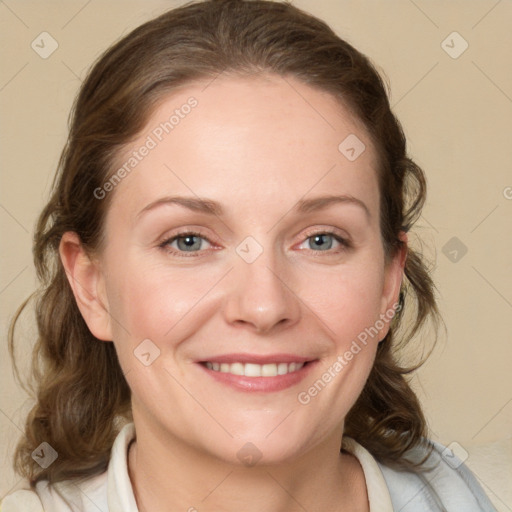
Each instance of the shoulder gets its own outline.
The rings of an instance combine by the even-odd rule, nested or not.
[[[30,512],[44,512],[43,505],[36,492],[28,489],[22,489],[14,492],[3,499],[1,505],[1,512],[17,512],[21,511]]]
[[[100,474],[84,479],[65,480],[51,485],[46,480],[40,481],[36,484],[34,489],[20,489],[5,497],[1,505],[1,512],[95,512],[112,508],[116,510],[131,511],[137,510],[128,474],[126,457],[128,445],[135,436],[134,425],[131,423],[124,426],[119,433],[112,448],[108,470]]]
[[[417,470],[402,470],[390,467],[384,464],[378,463],[389,490],[394,509],[404,512],[458,512],[462,510],[466,512],[497,512],[475,477],[463,462],[449,449],[440,444],[433,441],[426,441],[432,450],[422,468]],[[414,461],[421,461],[428,453],[428,446],[415,448],[406,454],[407,458]]]
[[[45,512],[49,511],[56,512],[70,512],[81,511],[85,512],[103,510],[107,502],[106,497],[106,477],[106,472],[79,482],[70,480],[59,482],[50,486],[46,480],[38,482],[34,489],[20,489],[9,495],[2,501],[1,512]]]

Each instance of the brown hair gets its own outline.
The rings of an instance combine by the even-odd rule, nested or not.
[[[392,114],[384,83],[368,59],[333,32],[325,23],[286,3],[258,0],[209,0],[173,9],[142,25],[107,50],[93,66],[81,88],[72,111],[68,141],[62,153],[51,197],[37,222],[33,255],[41,287],[37,293],[36,314],[39,336],[34,350],[33,367],[36,401],[28,417],[23,438],[16,449],[15,468],[33,483],[44,478],[51,482],[96,474],[106,469],[120,418],[130,419],[130,391],[117,359],[113,343],[98,342],[89,330],[80,313],[58,255],[59,242],[66,231],[77,232],[86,250],[92,253],[101,249],[103,220],[112,194],[99,201],[93,193],[113,175],[115,156],[142,130],[156,103],[170,91],[200,78],[213,78],[222,72],[243,75],[265,72],[294,77],[308,85],[333,94],[363,122],[378,153],[382,241],[388,258],[402,246],[398,233],[409,230],[421,212],[427,190],[423,171],[406,155],[406,141],[399,122]],[[345,431],[385,464],[403,461],[405,452],[421,443],[427,432],[421,407],[405,376],[418,366],[402,367],[396,355],[396,348],[407,344],[429,317],[438,318],[433,284],[422,257],[409,247],[400,301],[413,308],[409,328],[403,326],[402,310],[394,319],[390,332],[379,345],[374,365],[363,391],[345,421]],[[44,470],[31,459],[32,451],[45,440],[58,452],[58,459]],[[15,314],[9,333],[10,352],[14,360],[14,326],[28,299]]]

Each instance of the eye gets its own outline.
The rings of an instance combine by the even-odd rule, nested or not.
[[[197,253],[204,249],[203,242],[211,245],[210,241],[200,233],[188,231],[187,232],[183,232],[165,240],[158,245],[163,249],[173,249],[169,252],[179,255],[182,255],[179,253]]]
[[[350,243],[345,239],[334,232],[330,231],[318,231],[308,235],[304,243],[308,243],[309,247],[306,248],[315,252],[331,252],[336,253],[342,251],[331,251],[334,245],[338,244],[341,248],[341,250],[346,249],[350,247]]]
[[[179,256],[200,256],[200,254],[210,247],[203,247],[205,242],[210,246],[212,245],[209,239],[199,232],[191,231],[184,231],[162,241],[158,246],[169,253]],[[324,252],[332,254],[337,254],[351,247],[349,241],[332,231],[327,231],[318,231],[308,234],[306,240],[300,245],[309,244],[306,248],[299,246],[299,249],[306,249],[316,253],[320,252]],[[338,244],[340,250],[330,250]]]

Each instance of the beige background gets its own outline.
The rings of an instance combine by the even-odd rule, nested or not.
[[[512,510],[512,488],[497,484],[491,470],[478,458],[488,446],[512,449],[512,403],[512,164],[512,3],[508,1],[439,1],[413,0],[373,1],[297,0],[292,3],[326,20],[339,34],[369,56],[389,78],[394,108],[405,128],[411,154],[426,171],[429,182],[429,198],[417,231],[425,250],[435,262],[434,277],[438,285],[440,305],[447,328],[429,362],[420,371],[414,382],[425,406],[434,438],[447,445],[455,441],[470,454],[468,461],[500,510]],[[31,242],[35,218],[44,204],[66,135],[68,113],[82,78],[99,53],[129,30],[167,8],[184,3],[168,1],[33,1],[7,0],[0,3],[0,105],[2,120],[0,135],[1,166],[0,223],[2,238],[0,286],[1,316],[1,401],[0,405],[1,467],[0,497],[19,482],[9,469],[9,459],[29,402],[13,380],[6,345],[7,324],[18,304],[35,288],[35,278],[31,257]],[[50,33],[60,46],[45,60],[31,48],[31,42],[43,31]],[[21,333],[30,340],[18,350],[27,360],[33,328],[28,314]],[[454,262],[453,247],[444,245],[454,236],[467,248],[467,253]],[[455,59],[444,50],[458,52],[466,40],[468,49]],[[452,36],[442,43],[455,30],[463,39]]]

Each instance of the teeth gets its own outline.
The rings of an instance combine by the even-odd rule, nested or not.
[[[277,373],[278,375],[282,375],[288,373],[288,364],[286,363],[279,363],[277,366]]]
[[[261,366],[261,376],[266,377],[270,377],[277,376],[277,364],[266,364]]]
[[[245,376],[254,377],[259,377],[261,376],[262,366],[257,364],[247,363],[244,367],[244,374]]]
[[[230,365],[229,364],[227,365],[228,369],[226,371],[227,373],[231,373],[235,375],[239,375],[243,376],[244,374],[244,365],[241,363],[234,363]]]
[[[242,363],[238,362],[230,364],[224,363],[206,362],[205,364],[208,369],[224,373],[230,373],[236,375],[251,377],[271,377],[279,375],[282,375],[300,370],[304,365],[304,363],[298,363],[294,362],[290,363],[266,364]]]

